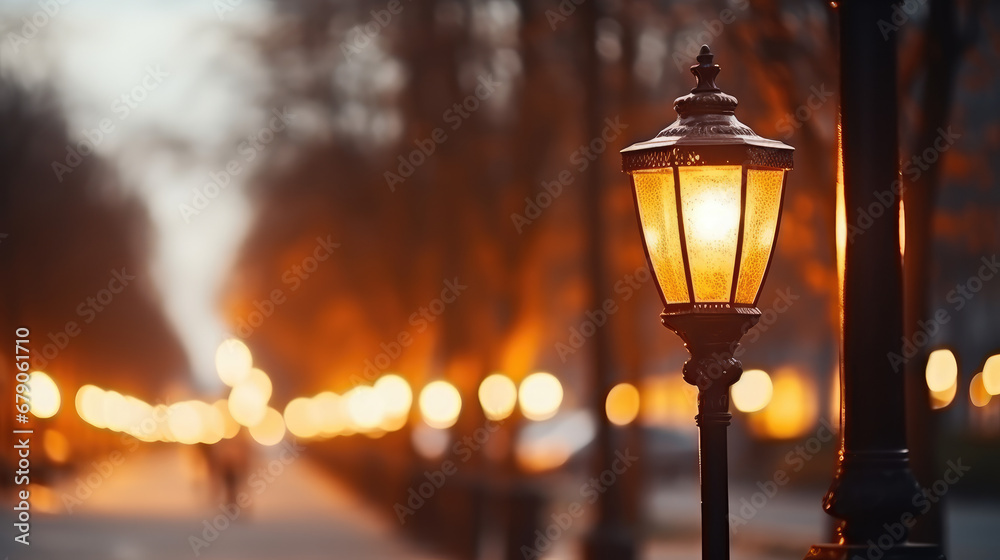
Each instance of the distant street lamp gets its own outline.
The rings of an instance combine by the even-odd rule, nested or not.
[[[760,137],[733,116],[738,99],[722,92],[714,83],[720,69],[706,44],[691,69],[698,83],[690,93],[674,100],[678,119],[652,139],[622,149],[623,170],[630,175],[645,251],[664,305],[660,321],[683,339],[692,357],[683,365],[684,380],[699,388],[697,424],[700,428],[700,450],[703,559],[720,560],[729,559],[728,489],[726,427],[730,424],[729,389],[742,375],[742,364],[732,356],[743,334],[757,322],[761,313],[756,306],[776,240],[787,171],[792,168],[792,147]]]

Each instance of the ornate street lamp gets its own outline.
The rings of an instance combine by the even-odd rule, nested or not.
[[[776,240],[787,171],[792,168],[792,147],[760,137],[734,117],[737,99],[721,91],[714,83],[720,69],[706,44],[691,69],[698,83],[690,93],[674,100],[678,119],[652,139],[622,149],[623,168],[630,176],[647,259],[655,277],[664,308],[660,321],[683,339],[692,357],[683,365],[684,380],[699,388],[697,423],[700,429],[703,559],[714,560],[729,559],[728,495],[726,429],[730,422],[729,388],[742,374],[742,364],[732,356],[743,334],[757,322],[761,312],[756,306]]]

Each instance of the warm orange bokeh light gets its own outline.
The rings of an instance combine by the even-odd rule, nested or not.
[[[419,406],[424,422],[433,428],[444,429],[452,427],[457,421],[462,405],[461,395],[455,387],[446,381],[435,381],[425,386],[419,395]]]
[[[773,391],[771,401],[766,407],[748,418],[752,431],[759,436],[770,439],[790,439],[802,436],[809,431],[818,419],[817,391],[810,379],[800,372],[789,368],[777,371],[772,379]]]
[[[609,421],[616,425],[622,426],[627,425],[634,421],[638,416],[640,409],[640,395],[638,390],[634,385],[627,383],[621,383],[612,387],[607,396],[605,406],[605,410]]]
[[[1000,354],[989,357],[985,362],[982,373],[983,375],[983,384],[985,389],[990,395],[995,396],[1000,395]]]
[[[251,371],[253,363],[250,350],[242,341],[235,339],[227,339],[220,344],[215,355],[215,364],[218,375],[222,382],[231,387],[245,380]]]
[[[992,396],[986,389],[983,382],[983,373],[979,372],[971,379],[969,394],[971,403],[977,407],[984,407],[990,403]]]
[[[61,398],[59,390],[52,378],[42,371],[32,371],[29,376],[28,385],[30,392],[30,410],[33,415],[39,418],[49,418],[55,415],[59,411],[61,403]]]
[[[528,375],[521,383],[518,394],[522,414],[529,420],[542,421],[549,419],[556,415],[561,405],[564,395],[561,383],[554,375],[544,372]]]
[[[933,351],[929,356],[926,367],[925,376],[928,388],[933,392],[943,392],[949,390],[953,385],[957,383],[958,369],[957,360],[952,352],[947,349],[941,349]]]
[[[517,405],[517,387],[511,379],[503,374],[496,373],[488,376],[481,382],[478,391],[479,401],[486,417],[491,420],[497,421],[502,420],[510,416]]]
[[[762,370],[752,369],[743,373],[739,381],[731,387],[731,395],[734,406],[741,412],[748,413],[759,411],[770,403],[773,393],[773,386],[770,376]]]
[[[284,436],[285,432],[285,425],[281,414],[276,410],[270,407],[267,407],[261,422],[256,425],[249,428],[249,432],[252,438],[261,445],[268,446],[272,446],[280,443]]]

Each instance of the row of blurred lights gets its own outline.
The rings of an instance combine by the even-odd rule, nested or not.
[[[326,438],[363,433],[374,437],[401,429],[408,423],[414,398],[408,381],[394,373],[380,377],[372,386],[358,385],[341,395],[330,391],[291,400],[282,413],[269,405],[273,385],[267,373],[254,367],[251,352],[241,341],[230,339],[222,343],[216,352],[216,367],[220,380],[231,388],[228,398],[209,403],[193,399],[168,405],[151,405],[137,398],[85,384],[76,394],[75,405],[79,417],[93,426],[129,434],[143,441],[212,444],[235,436],[243,426],[260,445],[279,444],[287,431],[302,439]],[[751,428],[772,438],[793,438],[810,427],[817,413],[809,398],[813,390],[801,375],[782,374],[773,379],[763,370],[747,370],[731,390],[735,409],[751,415]],[[499,372],[486,377],[479,386],[478,399],[486,418],[497,422],[510,416],[518,405],[527,420],[542,421],[555,417],[563,401],[563,387],[555,376],[544,372],[528,375],[519,385]],[[428,427],[444,430],[456,424],[463,404],[460,393],[451,383],[439,380],[424,386],[417,399],[420,416]],[[934,408],[942,408],[951,403],[957,391],[958,363],[950,349],[932,351],[925,370]],[[617,426],[634,422],[640,411],[640,391],[633,385],[624,382],[610,389],[604,405],[608,419]],[[30,376],[31,410],[36,417],[49,418],[59,410],[61,399],[56,383],[46,374],[37,370]],[[971,381],[970,400],[976,407],[985,407],[1000,390],[1000,355],[993,355]],[[655,392],[649,396],[656,402],[664,399]]]
[[[953,400],[957,392],[958,382],[958,363],[953,351],[946,349],[940,349],[932,352],[929,356],[925,372],[925,379],[931,394],[932,408],[939,409],[948,406]],[[971,403],[977,407],[983,407],[989,404],[993,396],[1000,395],[1000,354],[989,356],[985,362],[982,370],[974,375],[970,382],[969,395]]]

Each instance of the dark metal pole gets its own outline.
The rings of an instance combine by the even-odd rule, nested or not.
[[[704,560],[729,560],[728,480],[727,430],[732,416],[729,412],[729,387],[740,379],[743,364],[732,356],[743,334],[758,322],[761,313],[755,309],[739,314],[709,314],[661,315],[661,322],[683,339],[692,357],[684,364],[683,373],[685,381],[699,389],[697,423],[699,427],[699,443],[702,525],[702,556]]]
[[[909,466],[905,435],[904,374],[901,365],[890,362],[889,355],[902,353],[902,272],[898,238],[898,197],[888,207],[877,197],[899,184],[895,34],[883,35],[879,23],[892,21],[891,0],[846,0],[840,4],[840,46],[842,155],[846,214],[849,234],[846,248],[842,308],[842,439],[836,475],[823,504],[827,513],[840,520],[837,544],[812,546],[806,559],[847,560],[856,557],[888,560],[942,557],[936,547],[906,543],[916,512],[914,500],[920,490]],[[876,204],[885,211],[876,219],[864,222],[861,215]],[[850,227],[866,224],[861,231]]]
[[[713,392],[704,391],[699,393],[698,412],[696,420],[699,427],[699,445],[702,511],[702,541],[703,559],[708,560],[729,560],[728,489],[728,473],[727,430],[732,416],[728,411],[728,394],[717,395]],[[723,389],[728,393],[728,386]]]

